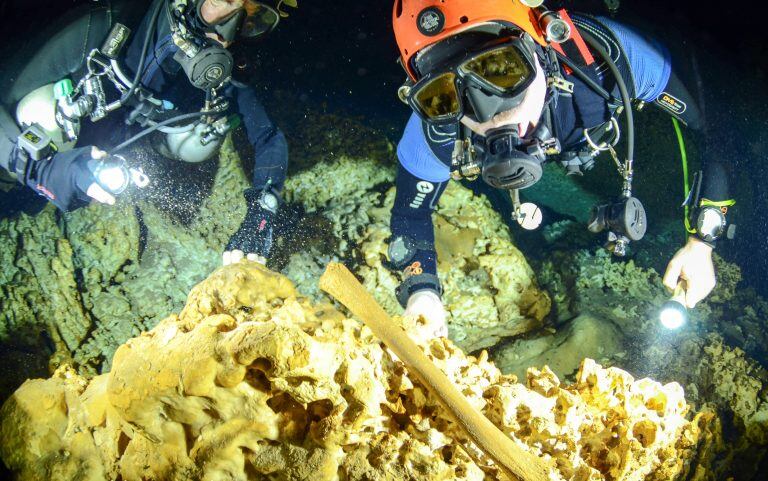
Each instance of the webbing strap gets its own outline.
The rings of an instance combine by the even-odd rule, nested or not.
[[[595,59],[589,50],[584,40],[564,8],[557,12],[561,19],[568,24],[571,30],[571,37],[566,42],[560,43],[551,42],[551,46],[560,54],[583,66],[590,66],[595,63]],[[573,72],[569,66],[564,66],[565,71],[570,76]]]

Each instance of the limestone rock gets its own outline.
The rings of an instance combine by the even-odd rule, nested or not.
[[[439,258],[438,270],[443,285],[451,339],[468,352],[496,345],[501,339],[528,332],[540,326],[550,307],[549,297],[538,288],[534,273],[521,253],[513,244],[507,226],[485,198],[452,181],[443,195],[434,217],[437,249]],[[344,158],[335,162],[324,162],[290,179],[286,186],[287,199],[300,203],[330,220],[333,235],[337,238],[336,257],[350,259],[355,271],[384,308],[393,315],[403,312],[393,293],[400,279],[383,265],[387,257],[387,242],[391,234],[389,229],[390,213],[396,191],[390,187],[394,176],[394,168],[373,160],[354,160]],[[288,269],[285,274],[297,281],[305,277],[306,268],[296,271]],[[306,266],[307,259],[305,255],[302,261],[296,260],[295,265]],[[312,270],[320,272],[319,266],[324,264],[319,260]]]
[[[241,193],[249,183],[229,139],[222,150],[210,195],[201,201],[194,222],[185,224],[171,215],[166,207],[141,197],[140,191],[134,198],[122,197],[117,206],[92,205],[69,214],[60,215],[50,206],[35,217],[23,215],[16,219],[0,221],[0,259],[4,267],[0,279],[3,301],[0,307],[0,342],[20,345],[24,349],[44,352],[49,346],[40,345],[39,337],[51,340],[56,353],[51,362],[55,367],[63,360],[72,359],[80,372],[91,375],[108,370],[114,350],[128,339],[154,326],[171,312],[177,311],[183,306],[187,293],[220,263],[220,254],[231,233],[237,229],[245,213],[245,203]]]
[[[604,362],[619,366],[639,376],[649,376],[660,381],[676,381],[685,387],[688,399],[702,418],[722,419],[726,428],[710,433],[709,461],[701,462],[707,467],[693,479],[753,479],[768,451],[765,434],[768,430],[768,398],[765,393],[768,382],[768,372],[753,359],[761,359],[759,345],[764,343],[768,304],[753,293],[737,291],[727,307],[711,301],[689,311],[692,320],[678,332],[662,329],[657,318],[658,308],[668,295],[662,288],[658,274],[654,270],[640,268],[633,263],[613,260],[606,254],[582,252],[572,253],[556,252],[545,262],[539,278],[552,294],[560,321],[555,335],[540,335],[503,344],[492,351],[493,357],[505,372],[519,372],[526,362],[536,363],[554,359],[553,365],[562,367],[561,362],[570,359],[576,345],[581,354],[590,356],[606,346]],[[603,325],[598,332],[579,343],[561,342],[575,321],[565,320],[576,315],[593,317]],[[738,275],[732,268],[721,292],[732,292]],[[753,350],[749,355],[733,343]],[[530,356],[541,352],[544,358]]]
[[[381,345],[360,322],[345,317],[329,305],[313,305],[298,295],[290,281],[251,262],[220,269],[191,291],[185,309],[117,349],[110,373],[88,380],[64,366],[51,379],[27,381],[0,409],[0,456],[21,480],[175,480],[248,479],[301,480],[475,480],[498,479],[499,473],[464,437],[431,395]],[[600,480],[681,479],[705,443],[708,424],[685,420],[688,408],[679,384],[661,385],[648,379],[635,380],[624,371],[585,361],[573,386],[564,386],[549,369],[529,371],[526,386],[499,372],[486,356],[467,356],[448,340],[435,340],[424,347],[429,357],[445,372],[474,405],[524,448],[544,458],[553,468],[553,480]]]
[[[37,216],[21,215],[17,220],[0,220],[0,262],[3,266],[0,275],[0,295],[2,299],[0,314],[0,343],[9,343],[38,346],[38,338],[43,335],[52,341],[58,358],[68,358],[88,334],[93,321],[83,305],[76,281],[72,257],[72,245],[64,236],[57,222],[55,209],[50,206]]]
[[[584,358],[601,359],[615,355],[623,349],[624,338],[613,323],[602,318],[583,314],[556,331],[545,330],[537,335],[505,342],[493,348],[492,358],[502,371],[523,378],[528,367],[546,365],[560,378],[569,377],[577,371]]]

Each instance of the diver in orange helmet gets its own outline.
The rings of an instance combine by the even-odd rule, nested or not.
[[[593,232],[608,232],[608,246],[617,256],[624,256],[630,242],[642,240],[648,223],[643,205],[633,194],[634,123],[631,103],[653,103],[690,127],[703,128],[700,110],[672,69],[671,55],[663,45],[633,28],[608,18],[549,11],[537,0],[395,0],[393,11],[393,26],[407,80],[397,93],[414,110],[398,147],[397,194],[392,212],[389,262],[403,277],[396,294],[407,315],[422,315],[430,321],[426,336],[447,336],[446,312],[442,303],[431,214],[450,179],[481,178],[492,187],[510,191],[517,221],[525,228],[536,228],[542,219],[534,205],[519,203],[519,192],[541,180],[544,162],[558,160],[570,174],[581,174],[593,167],[595,158],[601,151],[613,151],[622,135],[629,144],[624,159],[616,159],[623,181],[614,201],[595,208],[588,228]],[[693,213],[690,239],[670,262],[663,283],[672,290],[681,282],[686,290],[686,304],[691,308],[708,295],[716,283],[711,253],[718,239],[731,234],[725,213],[734,202],[729,199],[725,170],[717,159],[709,158],[687,201]],[[626,115],[626,133],[618,121],[619,115]]]

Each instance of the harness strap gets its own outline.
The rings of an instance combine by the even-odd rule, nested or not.
[[[564,8],[557,12],[561,19],[570,27],[571,33],[569,40],[563,43],[558,43],[552,42],[551,45],[557,52],[579,64],[587,67],[593,65],[595,61],[584,40]],[[570,76],[573,72],[569,66],[564,66],[566,73]]]

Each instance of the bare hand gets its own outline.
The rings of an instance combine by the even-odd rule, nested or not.
[[[263,257],[252,253],[246,254],[240,250],[233,250],[231,251],[227,251],[223,253],[223,265],[226,266],[231,264],[235,264],[242,261],[244,259],[250,261],[254,261],[266,266],[267,260]]]
[[[694,237],[690,237],[686,245],[678,251],[670,262],[664,275],[663,282],[666,287],[673,291],[682,279],[686,288],[686,304],[688,308],[692,308],[709,295],[716,285],[716,278],[712,258],[712,247]]]

